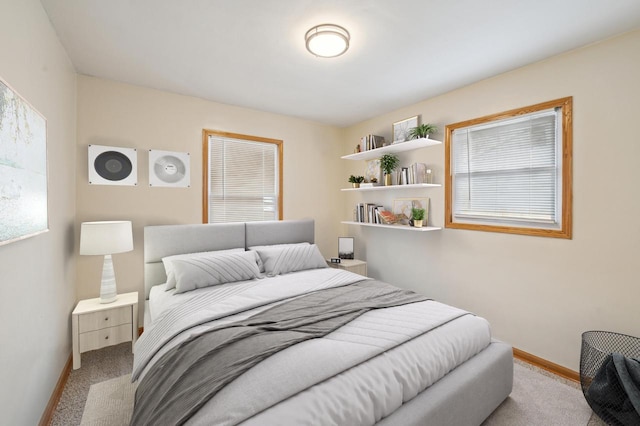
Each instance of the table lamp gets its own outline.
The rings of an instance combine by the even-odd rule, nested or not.
[[[80,250],[80,255],[104,255],[104,259],[100,292],[100,303],[109,303],[114,302],[117,298],[116,282],[111,255],[117,253],[127,252],[133,250],[132,225],[131,221],[102,221],[98,222],[82,222],[81,227]]]

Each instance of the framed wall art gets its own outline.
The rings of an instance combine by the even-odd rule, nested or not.
[[[354,259],[354,237],[339,237],[338,248],[339,259]]]
[[[419,122],[419,116],[415,116],[393,123],[392,131],[393,135],[393,143],[401,143],[406,141],[409,139],[408,135],[408,131],[413,128],[418,126]]]
[[[0,246],[48,231],[48,219],[46,119],[4,81],[0,78]]]
[[[188,152],[178,152],[155,150],[149,150],[149,186],[154,187],[171,187],[186,188],[190,187],[190,156]]]
[[[372,183],[381,183],[383,177],[380,163],[380,159],[375,159],[367,161],[365,170],[364,174],[365,182]]]

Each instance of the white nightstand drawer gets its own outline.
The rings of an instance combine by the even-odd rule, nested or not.
[[[132,340],[132,325],[130,323],[114,327],[112,327],[80,334],[79,339],[79,349],[80,353],[126,342]]]
[[[99,330],[124,324],[132,324],[132,310],[131,306],[123,306],[123,307],[111,309],[90,313],[80,315],[79,324],[79,332],[84,333]]]

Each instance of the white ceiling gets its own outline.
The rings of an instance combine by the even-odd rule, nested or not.
[[[339,126],[346,126],[542,59],[640,27],[640,0],[191,0],[41,0],[62,42],[79,73],[255,109],[294,116]],[[305,50],[304,35],[310,27],[324,22],[345,26],[351,32],[351,47],[345,55],[331,59],[316,58]]]

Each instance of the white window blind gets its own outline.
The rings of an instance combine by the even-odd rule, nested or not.
[[[271,143],[259,142],[209,135],[209,195],[208,222],[212,223],[275,220],[279,218],[278,205],[279,177],[278,162],[278,145]]]
[[[562,125],[561,108],[553,108],[512,118],[455,129],[452,134],[452,168],[453,200],[452,213],[454,222],[498,224],[525,227],[559,228],[561,224],[562,167],[561,146]]]

